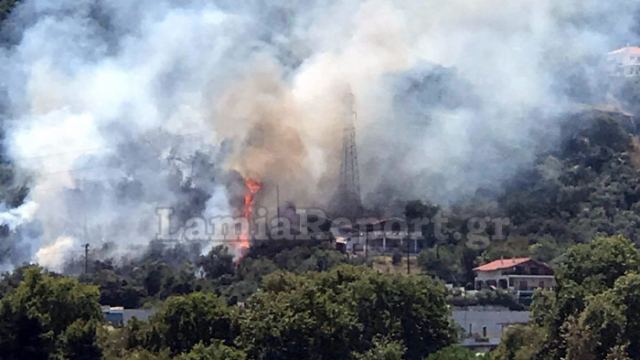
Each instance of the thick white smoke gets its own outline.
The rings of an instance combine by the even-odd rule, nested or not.
[[[173,206],[180,217],[232,213],[234,195],[227,182],[233,171],[280,186],[283,198],[304,205],[325,205],[334,186],[344,98],[348,88],[355,94],[362,184],[366,205],[390,204],[389,198],[427,198],[442,202],[456,201],[483,187],[495,188],[555,136],[559,116],[590,96],[575,97],[576,86],[589,94],[597,92],[592,68],[603,53],[636,39],[633,30],[638,1],[624,0],[611,4],[594,0],[480,1],[444,0],[395,2],[390,0],[291,1],[23,0],[3,26],[7,43],[0,51],[1,94],[5,94],[5,148],[11,160],[21,169],[20,179],[30,177],[29,204],[38,204],[32,218],[9,238],[19,250],[4,260],[13,263],[62,255],[71,244],[116,242],[115,255],[129,255],[149,242],[158,229],[155,209]],[[266,185],[264,197],[269,199],[272,187]],[[58,267],[58,260],[46,260]]]

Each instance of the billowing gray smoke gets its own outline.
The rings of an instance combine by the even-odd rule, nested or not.
[[[265,184],[262,199],[272,198],[274,185],[279,184],[283,200],[302,205],[324,205],[335,185],[344,95],[350,90],[355,94],[362,183],[365,205],[389,204],[388,198],[427,198],[447,204],[473,193],[481,187],[496,187],[518,168],[530,162],[538,149],[553,141],[561,114],[598,92],[594,64],[609,50],[636,40],[632,32],[639,1],[623,0],[611,4],[596,0],[477,1],[443,0],[394,2],[390,0],[304,1],[24,0],[5,22],[2,37],[7,42],[0,51],[1,90],[6,154],[19,170],[14,183],[28,182],[30,190],[22,206],[0,215],[10,232],[0,246],[0,261],[9,266],[33,259],[53,268],[60,266],[65,255],[81,251],[80,244],[115,242],[115,255],[131,255],[150,241],[157,231],[156,207],[174,207],[179,217],[231,213],[235,206],[229,180],[235,175],[258,178]]]

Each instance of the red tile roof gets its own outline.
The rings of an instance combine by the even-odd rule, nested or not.
[[[528,257],[523,257],[521,258],[515,258],[503,259],[495,260],[486,264],[484,264],[473,269],[475,271],[479,271],[483,272],[488,271],[494,271],[502,269],[511,268],[527,262],[532,259]]]
[[[640,47],[634,47],[628,46],[609,52],[610,55],[617,55],[621,54],[636,55],[640,55]]]

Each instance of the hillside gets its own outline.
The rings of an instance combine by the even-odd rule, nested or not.
[[[473,278],[472,268],[482,261],[487,261],[503,257],[530,256],[546,262],[556,262],[569,245],[591,241],[594,236],[621,234],[640,245],[640,181],[638,174],[640,167],[640,143],[638,139],[636,118],[621,112],[592,109],[573,114],[564,119],[557,146],[553,146],[554,150],[540,153],[532,167],[522,169],[507,183],[500,194],[484,194],[479,192],[477,196],[452,208],[449,214],[451,231],[467,232],[465,220],[473,216],[506,217],[511,223],[506,229],[506,238],[501,240],[490,239],[487,248],[476,250],[469,249],[464,242],[457,241],[451,236],[438,246],[438,258],[434,257],[435,245],[422,254],[423,264],[445,280],[463,285],[468,284]]]

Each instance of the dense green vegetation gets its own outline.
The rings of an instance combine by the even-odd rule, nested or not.
[[[425,237],[427,246],[417,259],[425,271],[446,281],[463,286],[470,285],[473,279],[473,269],[478,263],[503,257],[528,256],[555,265],[569,246],[590,241],[594,236],[621,234],[640,245],[640,182],[640,142],[637,137],[637,127],[633,118],[624,114],[592,110],[574,114],[564,121],[558,144],[549,147],[555,150],[542,152],[531,168],[524,169],[511,180],[500,194],[489,194],[479,191],[477,196],[446,211],[448,222],[444,231],[448,236],[443,240]],[[493,218],[508,218],[511,224],[505,228],[505,239],[490,238],[486,248],[472,249],[462,240],[454,238],[455,232],[467,234],[467,218],[486,216]],[[441,209],[436,205],[418,201],[407,204],[407,217],[431,216]],[[488,226],[487,234],[491,235],[492,227]]]
[[[454,345],[457,336],[449,320],[449,305],[501,305],[521,310],[509,293],[487,290],[471,295],[446,290],[438,280],[468,286],[478,263],[504,256],[530,256],[548,262],[557,270],[557,290],[535,294],[532,324],[512,327],[505,332],[502,344],[490,356],[496,359],[640,359],[640,292],[640,255],[637,249],[639,239],[640,184],[636,178],[640,157],[632,119],[617,113],[589,112],[576,115],[574,122],[566,124],[558,151],[542,153],[534,168],[516,176],[501,194],[483,195],[448,209],[447,238],[438,240],[425,228],[424,249],[416,259],[424,273],[410,276],[383,274],[374,271],[365,260],[338,252],[328,243],[269,242],[255,246],[238,265],[224,246],[214,247],[204,255],[198,246],[151,244],[144,255],[130,260],[93,260],[86,275],[82,260],[69,262],[65,272],[77,275],[75,280],[26,265],[4,275],[0,283],[0,353],[4,358],[63,359],[275,359],[300,358],[323,359],[475,359],[475,355]],[[470,216],[510,217],[511,223],[503,240],[491,239],[486,248],[472,248],[452,236],[453,232],[467,233],[465,220]],[[124,328],[114,329],[104,325],[98,304],[156,308],[156,313],[148,322],[132,321]],[[433,217],[441,207],[416,200],[406,205],[406,217]],[[24,188],[4,189],[3,198],[21,203],[26,193]],[[12,169],[9,163],[2,173],[11,178]],[[402,261],[400,252],[394,261]]]
[[[116,264],[113,260],[95,261],[91,264],[89,273],[79,277],[82,282],[94,284],[100,288],[100,303],[135,308],[147,305],[152,305],[173,295],[187,294],[196,291],[213,291],[231,304],[245,300],[258,289],[258,285],[264,276],[276,271],[281,270],[297,273],[328,270],[338,265],[347,263],[356,264],[361,263],[363,259],[349,259],[346,255],[335,250],[328,243],[308,244],[280,244],[274,243],[272,247],[258,246],[252,249],[237,267],[232,256],[224,246],[213,247],[207,254],[200,256],[200,247],[191,248],[180,245],[166,247],[160,244],[153,244],[142,257]],[[82,260],[68,265],[68,272],[73,273],[83,268]],[[4,282],[0,282],[0,295],[3,289],[16,281],[8,277]]]
[[[84,285],[73,279],[44,273],[38,268],[23,269],[23,277],[18,286],[7,293],[0,301],[0,356],[5,359],[98,359],[101,353],[96,340],[96,328],[103,321],[98,301],[98,289],[94,286]]]
[[[558,287],[554,292],[544,292],[537,294],[533,307],[533,323],[528,326],[514,327],[507,332],[503,342],[494,354],[494,359],[565,359],[569,360],[636,359],[640,357],[640,253],[630,241],[620,236],[596,238],[592,243],[572,246],[558,267],[557,279]]]
[[[162,301],[156,299],[156,313],[147,321],[132,320],[123,328],[108,327],[102,319],[99,307],[99,288],[83,284],[75,279],[46,272],[36,267],[25,267],[3,278],[4,293],[0,303],[0,353],[4,359],[152,359],[390,359],[467,360],[477,359],[476,355],[456,345],[456,331],[451,322],[446,290],[441,283],[425,275],[395,275],[379,273],[367,266],[337,265],[326,271],[309,271],[300,273],[278,270],[262,277],[257,291],[240,304],[232,304],[211,290],[192,291],[183,295],[173,295]],[[497,360],[565,359],[569,360],[634,359],[640,358],[640,252],[631,241],[622,236],[598,237],[588,243],[571,246],[557,265],[557,288],[553,291],[537,292],[532,307],[532,323],[508,328],[499,347],[485,357]]]
[[[486,357],[482,356],[477,356],[473,352],[458,345],[454,345],[444,348],[437,352],[428,356],[425,360],[463,360],[482,359]]]
[[[3,359],[38,359],[157,358],[178,357],[184,359],[246,358],[255,359],[374,359],[381,355],[392,358],[422,359],[455,341],[455,331],[450,321],[445,287],[427,277],[392,275],[384,275],[363,266],[342,265],[325,272],[308,272],[299,275],[281,271],[265,276],[259,291],[248,298],[242,306],[228,305],[223,299],[211,292],[195,292],[185,295],[172,296],[165,300],[148,322],[133,320],[125,328],[115,329],[103,326],[98,300],[98,289],[70,278],[49,274],[36,267],[22,268],[22,278],[18,286],[9,290],[0,303],[0,353]]]

